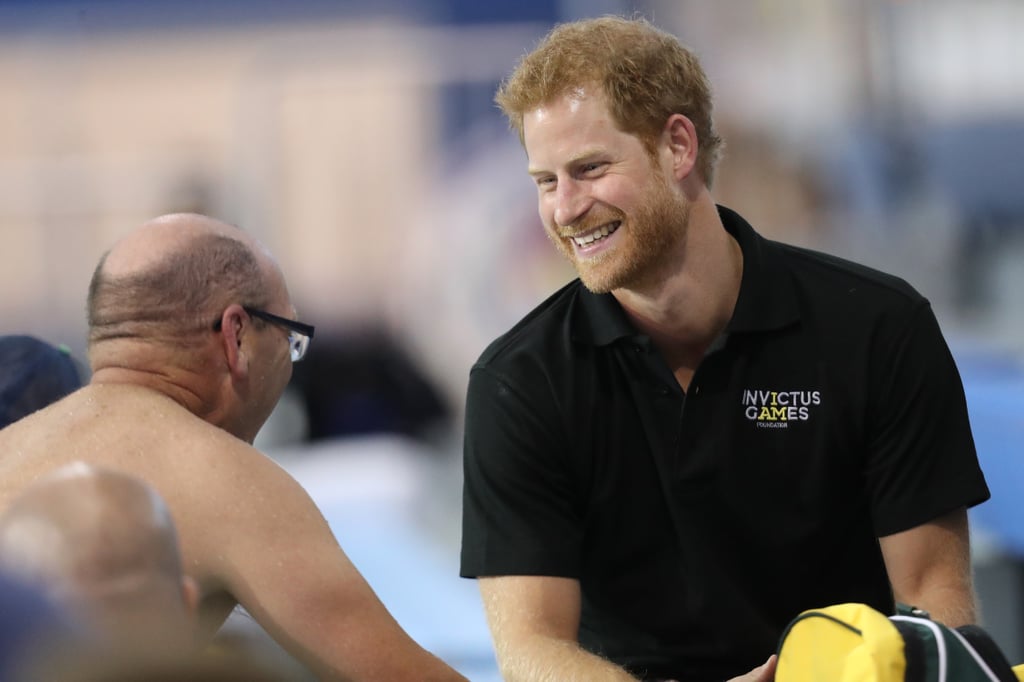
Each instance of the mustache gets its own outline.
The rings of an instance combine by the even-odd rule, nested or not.
[[[568,225],[557,226],[556,233],[563,238],[571,238],[585,234],[601,226],[616,222],[625,222],[625,214],[620,210],[608,207],[593,209]]]

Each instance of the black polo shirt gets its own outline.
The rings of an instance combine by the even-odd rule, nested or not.
[[[577,279],[560,290],[487,348],[471,371],[466,409],[462,576],[543,575],[578,578],[583,598],[580,644],[642,676],[718,681],[751,670],[775,650],[782,627],[802,609],[849,601],[864,602],[889,613],[893,598],[876,538],[914,527],[954,509],[983,502],[989,494],[975,454],[960,377],[927,301],[904,281],[841,259],[763,239],[736,213],[720,207],[723,223],[742,248],[744,263],[739,299],[726,331],[701,362],[685,395],[648,337],[635,331],[613,296],[590,294]]]

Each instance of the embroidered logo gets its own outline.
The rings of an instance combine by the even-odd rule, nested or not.
[[[742,401],[745,417],[756,424],[757,428],[788,428],[790,423],[808,421],[813,413],[813,409],[821,404],[821,394],[819,390],[803,391],[753,390],[743,390]]]

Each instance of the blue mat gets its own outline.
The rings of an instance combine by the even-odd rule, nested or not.
[[[1024,362],[1016,357],[975,350],[963,350],[958,352],[954,349],[963,380],[977,450],[992,496],[990,500],[970,511],[972,524],[988,534],[1006,551],[1019,557],[1024,557]]]

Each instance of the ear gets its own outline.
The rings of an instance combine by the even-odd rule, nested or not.
[[[221,320],[221,335],[222,347],[229,371],[235,378],[244,378],[248,372],[248,355],[243,346],[244,337],[252,330],[252,321],[241,305],[232,304],[224,310]]]
[[[667,144],[668,152],[671,158],[671,165],[673,176],[677,181],[681,181],[693,173],[696,166],[698,147],[698,140],[695,127],[689,118],[681,114],[674,114],[667,120],[663,133],[663,139]]]

